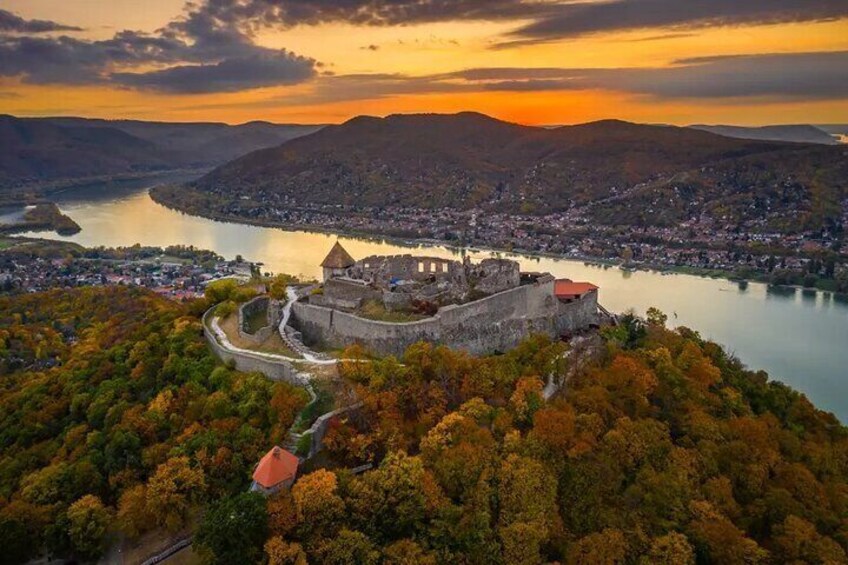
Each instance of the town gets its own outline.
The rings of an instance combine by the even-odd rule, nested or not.
[[[565,211],[544,215],[496,213],[479,209],[466,210],[401,207],[368,207],[345,205],[326,206],[285,201],[260,205],[249,202],[230,203],[219,210],[218,216],[292,228],[320,229],[349,234],[378,235],[404,240],[423,240],[465,247],[480,247],[619,264],[628,269],[643,268],[680,271],[773,283],[804,286],[839,292],[848,292],[848,246],[844,246],[845,228],[848,224],[848,202],[847,198],[841,205],[843,216],[833,229],[782,233],[769,229],[766,219],[747,220],[740,224],[730,221],[721,222],[706,214],[672,225],[619,226],[600,223],[591,219],[591,205],[573,207]]]
[[[228,261],[214,253],[185,246],[172,246],[165,248],[135,246],[126,248],[110,249],[101,248],[87,249],[71,244],[22,238],[6,238],[0,242],[0,293],[32,293],[58,288],[119,285],[145,287],[162,296],[178,301],[182,301],[203,297],[206,286],[213,281],[229,278],[246,281],[257,271],[258,266],[238,258]]]

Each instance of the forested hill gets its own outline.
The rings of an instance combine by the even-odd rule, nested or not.
[[[620,194],[644,182],[661,191],[675,187],[690,191],[708,201],[727,197],[727,193],[748,194],[751,200],[761,191],[780,190],[785,180],[809,185],[815,178],[827,192],[840,196],[848,179],[848,148],[733,139],[689,128],[641,125],[611,120],[550,129],[520,126],[473,113],[450,115],[396,115],[383,118],[360,117],[270,149],[254,152],[216,169],[192,185],[194,189],[226,200],[249,196],[254,202],[276,207],[286,203],[334,205],[448,207],[464,209],[475,207],[504,211],[544,213],[616,196],[624,208],[629,201]],[[763,173],[758,176],[750,175],[752,166]],[[780,174],[771,173],[770,168],[780,165]],[[773,205],[782,206],[778,197]]]
[[[206,502],[247,490],[253,465],[281,437],[309,398],[305,391],[255,375],[246,375],[226,369],[209,352],[197,318],[183,306],[144,290],[121,287],[100,287],[0,297],[0,563],[23,563],[47,550],[55,557],[87,562],[98,558],[119,533],[132,538],[153,528],[166,534],[182,531]]]
[[[236,126],[219,123],[175,123],[122,120],[113,121],[78,118],[20,118],[0,114],[0,189],[34,186],[41,183],[117,175],[128,175],[180,168],[211,167],[263,147],[275,146],[295,137],[316,131],[319,126],[280,125],[263,122],[253,122]]]
[[[566,344],[536,337],[501,355],[481,359],[427,344],[412,345],[401,359],[370,360],[356,347],[347,351],[339,372],[363,403],[359,413],[333,421],[324,439],[325,454],[309,464],[292,488],[269,498],[246,492],[253,463],[284,433],[306,401],[306,392],[262,377],[234,372],[215,362],[202,338],[196,314],[142,290],[116,287],[65,290],[0,299],[0,561],[20,564],[48,549],[53,556],[85,561],[95,559],[118,538],[194,532],[192,551],[209,563],[331,565],[608,563],[695,564],[845,563],[848,559],[848,431],[832,415],[816,410],[804,396],[751,370],[689,329],[667,330],[663,314],[652,309],[646,321],[625,314],[618,326],[603,329],[568,356]],[[546,402],[542,390],[549,375],[569,379],[565,389]],[[376,467],[356,477],[347,469],[367,463]]]

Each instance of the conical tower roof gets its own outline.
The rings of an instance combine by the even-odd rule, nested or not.
[[[334,269],[344,269],[352,266],[356,263],[353,258],[344,248],[341,244],[337,241],[322,263],[320,267]]]

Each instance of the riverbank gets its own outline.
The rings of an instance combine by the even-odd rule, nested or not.
[[[81,231],[81,227],[71,218],[61,212],[56,204],[51,202],[39,204],[25,212],[20,221],[9,224],[0,224],[0,234],[7,235],[29,232],[54,231],[60,235],[65,236],[73,235]]]
[[[610,268],[621,268],[624,272],[635,271],[653,272],[664,274],[679,274],[746,284],[754,282],[780,288],[809,290],[834,293],[848,298],[848,282],[845,290],[840,290],[835,279],[817,279],[819,285],[807,286],[801,282],[775,283],[769,273],[758,273],[752,270],[742,273],[732,270],[687,266],[633,262],[626,266],[622,260],[573,253],[569,254],[548,253],[516,247],[509,249],[483,245],[459,246],[450,241],[421,237],[401,237],[387,233],[335,228],[321,225],[277,222],[260,218],[250,218],[234,214],[215,212],[201,202],[198,206],[184,206],[173,194],[182,187],[161,185],[150,190],[149,195],[154,202],[168,209],[184,214],[222,222],[278,229],[291,232],[310,232],[414,248],[418,246],[440,246],[460,254],[467,251],[476,251],[560,260],[580,261],[588,265]],[[802,273],[792,273],[797,277],[802,277]]]
[[[44,181],[34,181],[17,185],[0,186],[0,207],[10,206],[33,205],[44,203],[49,196],[60,194],[67,191],[94,184],[120,182],[149,179],[166,176],[186,174],[195,174],[200,175],[208,171],[210,167],[185,168],[137,172],[108,175],[101,175]]]

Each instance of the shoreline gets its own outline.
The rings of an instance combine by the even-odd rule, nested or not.
[[[579,262],[597,267],[618,268],[625,272],[652,272],[665,275],[681,275],[746,284],[755,283],[770,287],[796,291],[820,293],[843,297],[848,297],[848,293],[843,293],[799,285],[783,285],[775,284],[755,278],[740,277],[735,273],[718,269],[701,269],[694,267],[673,267],[661,265],[639,264],[626,267],[619,261],[587,256],[572,256],[519,249],[506,250],[488,246],[475,246],[459,247],[444,241],[427,238],[405,238],[377,233],[297,224],[288,224],[259,219],[255,219],[203,211],[187,211],[157,193],[154,186],[147,193],[154,202],[166,208],[183,214],[221,222],[276,229],[291,232],[310,232],[378,242],[384,242],[411,248],[418,246],[438,246],[456,252],[459,256],[465,251],[490,253]]]
[[[78,189],[93,184],[153,179],[157,177],[184,174],[200,174],[209,170],[208,166],[197,168],[184,168],[128,173],[121,173],[113,175],[102,175],[46,181],[35,181],[21,185],[0,187],[0,207],[24,206],[37,204],[46,202],[50,196],[60,194],[66,191]]]

